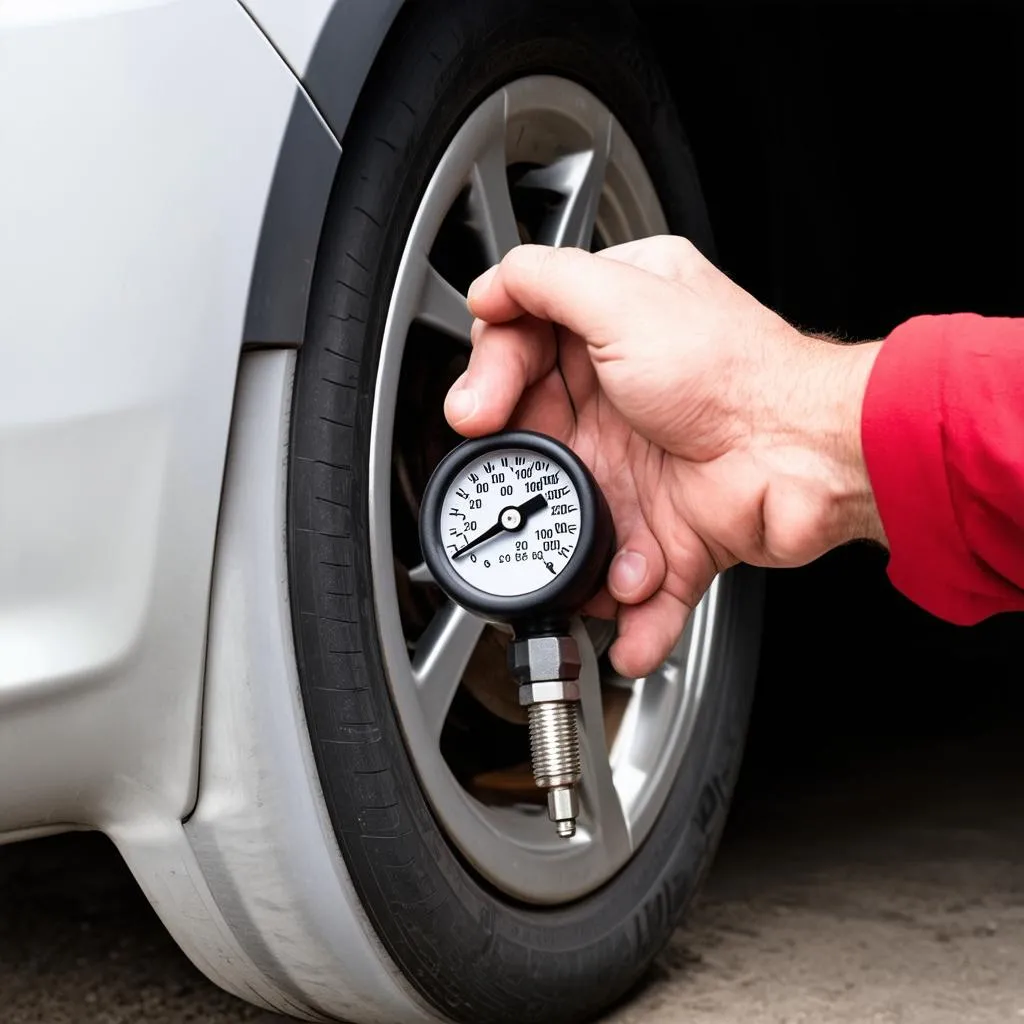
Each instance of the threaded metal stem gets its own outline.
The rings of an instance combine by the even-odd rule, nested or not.
[[[576,702],[557,701],[532,704],[528,708],[530,740],[533,772],[536,784],[540,787],[550,787],[570,785],[580,780],[581,770]]]

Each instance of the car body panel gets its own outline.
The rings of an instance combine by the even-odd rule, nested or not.
[[[242,337],[246,347],[299,347],[304,336],[307,307],[321,232],[340,153],[338,142],[320,117],[305,91],[298,89],[285,131],[262,219]]]
[[[337,140],[342,140],[370,69],[404,0],[296,0],[286,5],[278,0],[242,0],[247,11],[302,82],[283,140],[261,230],[245,328],[245,342],[248,347],[298,347],[302,340],[317,246],[338,160]]]
[[[184,829],[198,864],[215,891],[217,907],[246,956],[220,966],[235,987],[273,983],[275,1009],[363,1022],[436,1021],[386,955],[353,890],[328,818],[307,733],[293,646],[283,523],[286,492],[289,421],[295,353],[273,350],[246,353],[241,365],[227,467],[212,594],[199,800]],[[195,923],[188,922],[189,941],[196,943]]]
[[[237,0],[9,0],[0,7],[0,281],[0,841],[25,839],[70,828],[99,828],[112,838],[165,925],[194,963],[219,985],[259,1005],[314,1020],[329,1014],[362,1021],[435,1021],[383,951],[353,892],[324,811],[295,679],[279,517],[293,354],[285,350],[245,352],[246,346],[296,346],[301,340],[313,261],[341,147],[276,47]]]
[[[405,0],[337,0],[323,26],[302,77],[303,83],[324,119],[339,140],[343,141],[353,112],[374,61]]]
[[[240,0],[312,96],[316,105],[338,139],[342,139],[366,78],[384,40],[405,0],[251,0]]]
[[[345,5],[346,0],[238,0],[267,36],[298,79],[302,79],[326,21],[336,5]]]
[[[297,87],[291,74],[234,0],[66,4],[45,0],[4,6],[0,23],[0,130],[5,150],[0,198],[0,536],[0,777],[18,784],[0,787],[0,832],[61,823],[101,826],[143,813],[183,817],[195,802],[198,726],[212,557],[235,376],[255,250],[270,182]]]

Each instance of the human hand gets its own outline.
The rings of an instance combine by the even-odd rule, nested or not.
[[[470,366],[449,392],[445,412],[453,428],[470,437],[512,427],[537,430],[568,444],[590,467],[607,498],[616,525],[618,552],[609,571],[607,590],[587,610],[609,617],[618,601],[618,636],[609,654],[618,672],[634,677],[652,671],[670,652],[692,610],[718,573],[740,561],[763,566],[798,566],[849,540],[866,536],[885,543],[863,461],[860,439],[860,407],[878,344],[844,345],[803,335],[728,279],[684,239],[660,235],[593,253],[522,245],[475,282],[468,295],[475,321]]]

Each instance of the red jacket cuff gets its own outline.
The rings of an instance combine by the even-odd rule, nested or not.
[[[862,438],[865,461],[890,552],[888,578],[910,600],[943,619],[959,624],[972,624],[1005,608],[1005,595],[988,585],[985,573],[975,560],[958,524],[947,475],[943,438],[943,380],[947,367],[950,337],[960,316],[918,316],[896,328],[883,343],[868,382],[863,405]]]

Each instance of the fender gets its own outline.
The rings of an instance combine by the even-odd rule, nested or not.
[[[335,0],[326,7],[326,14],[311,49],[283,138],[260,230],[244,324],[243,344],[245,348],[300,347],[304,336],[307,307],[319,241],[347,126],[373,63],[405,0]],[[275,34],[270,8],[265,19],[260,0],[249,0],[245,8],[286,60],[297,60]]]

